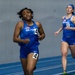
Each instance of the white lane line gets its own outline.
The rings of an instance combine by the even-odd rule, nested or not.
[[[46,62],[47,63],[48,62],[60,60],[62,58],[57,58],[59,59],[54,59],[52,60],[50,59],[46,61],[47,60],[41,61],[37,62],[40,63]],[[4,69],[16,67],[20,67],[22,65],[20,64],[21,65],[17,65],[5,67],[0,68],[0,69]],[[70,59],[72,57],[67,57]]]
[[[67,71],[67,73],[75,72],[75,70],[71,70],[73,71]],[[59,75],[63,73],[58,73],[56,74],[52,74],[55,75]]]
[[[22,65],[17,65],[15,66],[16,65],[12,66],[4,67],[0,68],[1,69],[6,69],[11,68],[20,67]]]
[[[34,72],[46,71],[47,70],[60,68],[62,65],[61,64],[56,66],[50,67],[52,66],[40,68],[35,70]],[[15,72],[17,73],[5,74],[8,75],[16,75],[23,74],[23,72]],[[69,66],[75,65],[75,63],[71,63],[71,64],[66,65]],[[59,74],[60,74],[60,73],[59,72]],[[61,74],[62,74],[62,73],[61,72]]]

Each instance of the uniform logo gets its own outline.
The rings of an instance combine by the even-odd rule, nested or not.
[[[30,27],[26,27],[26,31],[29,31],[30,29]]]
[[[66,26],[69,26],[70,28],[70,23],[68,22],[66,22]]]
[[[63,22],[64,23],[67,21],[64,19]]]

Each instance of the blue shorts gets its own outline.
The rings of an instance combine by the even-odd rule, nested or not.
[[[69,37],[67,37],[63,36],[61,41],[64,42],[66,42],[70,45],[75,45],[75,37],[74,36],[72,37],[67,36]]]
[[[30,53],[34,53],[39,54],[38,46],[35,46],[30,48],[22,46],[20,48],[20,58],[27,58],[28,54]]]

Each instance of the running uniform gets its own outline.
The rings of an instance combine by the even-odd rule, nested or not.
[[[65,29],[65,27],[70,26],[71,27],[75,27],[75,24],[71,21],[72,15],[70,18],[66,19],[66,17],[64,17],[63,22],[62,26],[63,24],[63,32],[62,43],[64,41],[68,43],[70,45],[75,45],[75,31],[73,30],[69,30]]]
[[[27,58],[27,55],[30,53],[35,53],[35,55],[39,54],[38,45],[39,45],[38,38],[38,27],[34,21],[33,20],[33,25],[32,26],[28,26],[24,20],[23,23],[24,21],[24,26],[21,31],[20,34],[20,38],[23,39],[29,39],[30,40],[28,44],[23,43],[19,43],[20,49],[20,58]]]

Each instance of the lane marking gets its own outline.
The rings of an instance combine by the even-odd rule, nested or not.
[[[53,61],[60,60],[62,58],[56,58],[58,59],[54,59],[52,60],[50,59],[46,61],[47,60],[36,62],[39,64],[40,63],[47,62],[45,63]],[[0,68],[1,69],[13,68],[14,67],[20,67],[21,65],[22,64],[18,65],[16,63],[16,66],[15,65],[13,66],[4,67]],[[69,59],[72,57],[67,57]]]
[[[53,67],[49,66],[51,67],[46,67],[40,68],[34,71],[36,73],[37,72],[44,71],[52,69],[56,69],[62,67],[61,63],[60,65],[58,65]],[[17,73],[5,74],[8,75],[14,75],[23,74],[23,72],[15,72]],[[66,65],[69,66],[75,65],[75,63],[71,63],[71,64]],[[63,73],[59,73],[57,74],[61,74]],[[55,75],[57,75],[56,73]],[[75,70],[74,69],[74,71],[75,71]]]
[[[71,70],[73,71],[67,71],[67,73],[75,72],[75,70]],[[55,75],[59,75],[63,73],[58,73],[56,74],[52,74]]]

